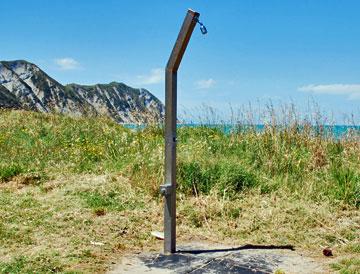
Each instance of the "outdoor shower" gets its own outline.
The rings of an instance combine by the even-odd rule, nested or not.
[[[184,20],[176,41],[166,66],[165,75],[165,180],[164,184],[160,186],[160,191],[164,198],[164,253],[172,253],[176,252],[176,140],[177,112],[177,71],[196,24],[199,23],[202,34],[207,34],[207,29],[199,20],[199,13],[189,9]]]

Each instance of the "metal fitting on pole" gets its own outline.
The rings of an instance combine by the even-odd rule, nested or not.
[[[160,193],[164,196],[168,196],[172,194],[173,188],[171,184],[163,184],[165,185],[161,185],[160,188]]]

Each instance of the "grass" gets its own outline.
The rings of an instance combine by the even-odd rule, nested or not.
[[[0,111],[0,228],[0,273],[45,273],[54,272],[73,273],[104,272],[125,253],[143,250],[158,250],[161,244],[149,236],[152,230],[162,230],[162,202],[158,188],[163,181],[163,130],[156,126],[148,126],[144,130],[132,131],[104,118],[88,119],[21,111]],[[332,266],[332,270],[344,273],[357,273],[360,240],[358,232],[360,228],[360,141],[357,135],[336,139],[318,134],[305,124],[290,123],[280,128],[269,124],[262,133],[249,129],[226,134],[219,127],[180,128],[178,133],[178,233],[180,241],[205,240],[237,245],[246,244],[291,244]],[[322,248],[330,246],[335,254],[334,259],[322,258]]]
[[[334,269],[339,271],[339,273],[344,274],[356,274],[360,272],[360,260],[359,258],[351,257],[353,258],[348,258],[340,260],[339,262],[332,265]]]

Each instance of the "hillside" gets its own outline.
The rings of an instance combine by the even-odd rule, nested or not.
[[[19,108],[41,112],[60,113],[76,116],[107,116],[119,123],[145,123],[151,121],[158,121],[162,119],[164,115],[164,106],[155,96],[145,89],[138,89],[132,88],[122,83],[113,82],[108,84],[100,84],[89,86],[74,84],[64,86],[49,76],[34,64],[21,60],[15,61],[0,61],[0,107],[7,108]]]
[[[14,94],[13,94],[8,90],[4,87],[0,85],[0,108],[13,108],[18,109],[16,108],[21,108],[21,104],[18,100]]]
[[[132,131],[105,117],[91,119],[33,112],[1,110],[0,115],[0,245],[0,273],[103,273],[123,255],[141,251],[160,250],[163,243],[151,237],[150,231],[162,231],[162,200],[159,194],[159,185],[163,183],[163,128],[149,127],[142,130]],[[280,130],[270,127],[260,134],[250,130],[225,134],[221,129],[204,127],[183,127],[178,130],[178,243],[205,241],[234,246],[249,244],[268,245],[293,245],[299,254],[304,254],[334,270],[341,270],[345,273],[358,273],[360,266],[358,258],[360,250],[359,228],[360,224],[360,147],[358,138],[334,140],[290,127]],[[324,247],[331,247],[334,257],[326,257],[321,254]]]

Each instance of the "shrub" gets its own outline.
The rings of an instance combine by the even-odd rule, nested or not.
[[[212,163],[205,163],[201,164],[195,161],[188,163],[179,163],[178,170],[178,187],[182,192],[195,194],[198,193],[209,194],[211,190],[215,190],[221,194],[232,197],[247,188],[255,186],[257,182],[256,176],[252,173],[248,171],[240,164],[224,161]]]

